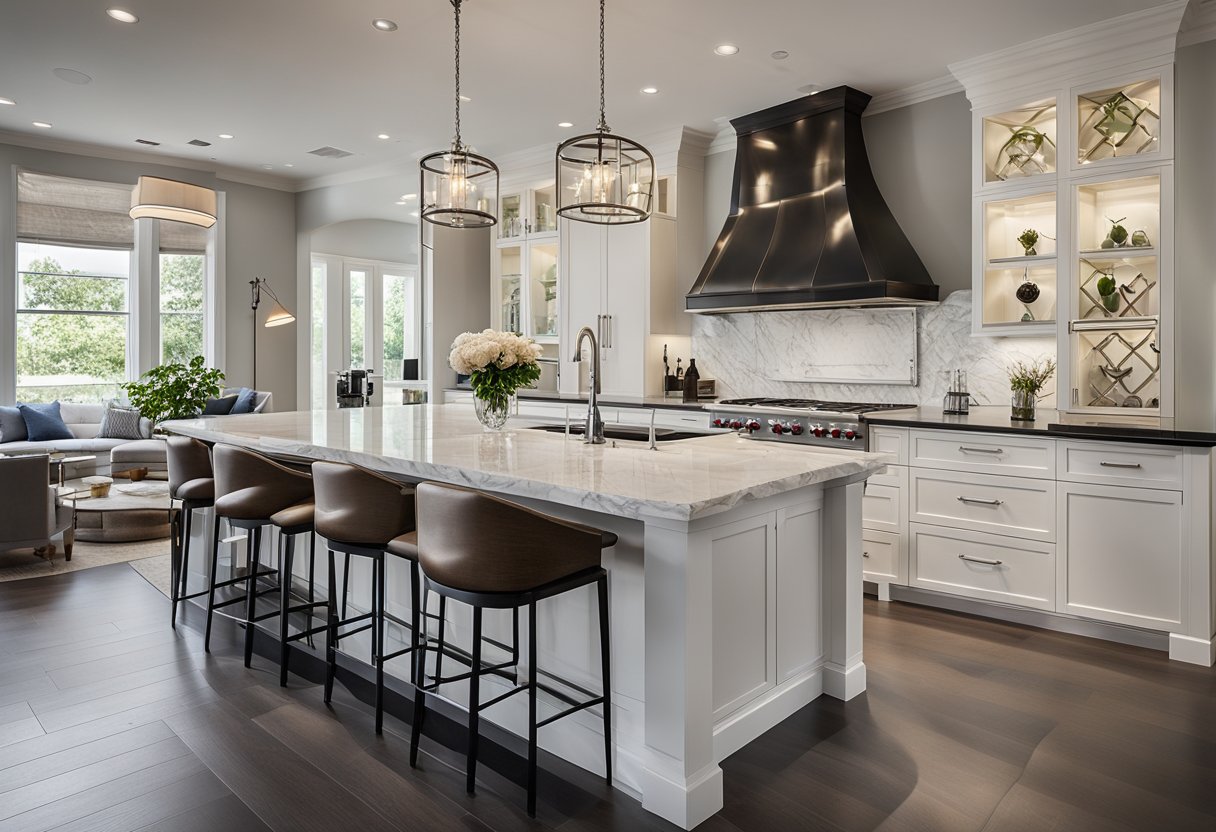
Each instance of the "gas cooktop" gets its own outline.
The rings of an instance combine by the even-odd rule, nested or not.
[[[831,445],[841,443],[855,443],[864,449],[867,445],[867,431],[863,415],[873,412],[914,407],[904,404],[841,402],[811,399],[755,397],[721,400],[710,407],[709,427],[733,430],[746,437],[816,445]]]
[[[779,408],[847,414],[863,414],[869,412],[898,409],[907,409],[916,406],[908,404],[843,402],[811,399],[754,397],[750,398],[729,399],[716,402],[720,406],[766,408]]]

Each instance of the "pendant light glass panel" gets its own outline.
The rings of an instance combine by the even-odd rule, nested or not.
[[[646,148],[628,139],[604,131],[572,138],[559,146],[557,154],[558,214],[573,220],[602,224],[624,224],[644,221],[650,216],[654,182],[654,159]]]
[[[493,226],[497,220],[491,209],[491,195],[498,193],[499,179],[498,167],[490,160],[472,152],[454,149],[430,154],[420,161],[423,202],[420,212],[421,217],[433,223],[455,228],[472,228]]]

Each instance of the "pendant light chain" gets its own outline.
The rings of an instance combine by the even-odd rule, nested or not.
[[[606,85],[605,64],[605,0],[600,0],[599,58],[600,62],[600,109],[598,129],[601,132],[610,132],[606,119],[605,90]]]
[[[460,37],[461,33],[460,24],[461,6],[462,0],[452,0],[455,10],[455,127],[454,148],[458,150],[462,149],[461,132],[461,112]]]

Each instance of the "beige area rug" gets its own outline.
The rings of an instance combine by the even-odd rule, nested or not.
[[[111,564],[129,562],[163,556],[167,577],[169,541],[167,537],[161,540],[107,543],[76,541],[71,562],[65,561],[61,549],[52,562],[36,556],[28,549],[0,553],[0,582],[29,579],[83,570]],[[166,576],[165,585],[169,583]]]
[[[167,597],[171,597],[170,591],[171,583],[171,563],[169,554],[164,554],[132,561],[128,564],[154,587]]]

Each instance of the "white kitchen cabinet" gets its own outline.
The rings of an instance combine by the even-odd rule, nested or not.
[[[863,549],[863,580],[882,584],[907,584],[907,563],[905,542],[906,536],[900,534],[863,527],[862,533]]]
[[[1054,610],[1056,574],[1054,545],[1050,543],[911,523],[910,528],[910,584],[915,587],[1044,610]]]
[[[1186,570],[1184,539],[1183,496],[1181,492],[1075,483],[1060,483],[1058,512],[1064,522],[1057,582],[1057,611],[1122,624],[1177,632],[1183,625]]]

